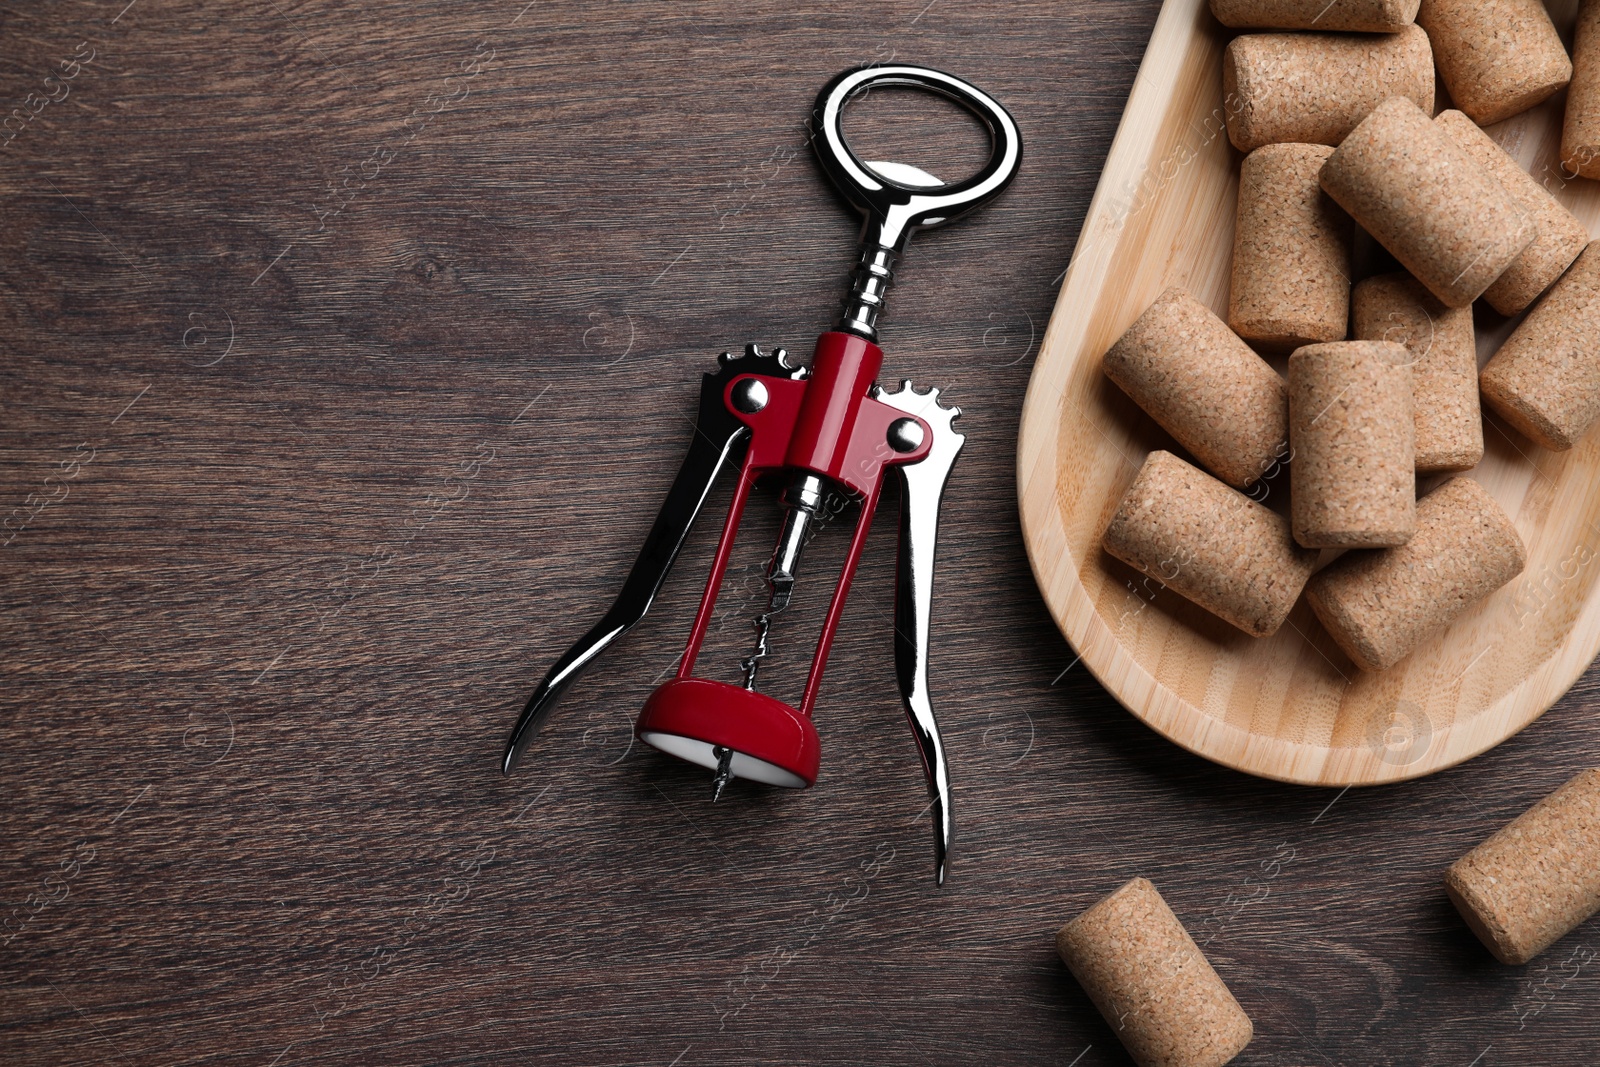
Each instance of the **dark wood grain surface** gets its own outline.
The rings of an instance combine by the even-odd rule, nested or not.
[[[1600,927],[1592,922],[1522,969],[1496,965],[1449,908],[1439,877],[1454,858],[1600,754],[1595,674],[1520,737],[1457,769],[1406,785],[1340,793],[1251,780],[1182,752],[1134,721],[1086,674],[1041,607],[1015,515],[1014,442],[1026,377],[1159,5],[1146,2],[783,4],[93,0],[0,8],[0,95],[14,119],[0,161],[0,491],[4,544],[0,1061],[10,1064],[903,1063],[1127,1064],[1119,1043],[1052,952],[1056,926],[1134,874],[1154,878],[1256,1022],[1242,1065],[1600,1063]],[[684,449],[698,376],[719,352],[755,340],[804,353],[840,302],[856,229],[808,157],[800,124],[816,90],[839,69],[896,58],[967,75],[1011,107],[1027,139],[1023,174],[984,214],[912,243],[886,322],[887,375],[941,384],[963,409],[968,446],[946,497],[932,679],[954,766],[958,841],[949,886],[935,890],[922,774],[895,695],[890,638],[892,527],[871,541],[822,693],[823,778],[801,795],[738,784],[713,808],[706,774],[629,743],[629,722],[681,649],[711,547],[703,529],[650,617],[570,694],[519,774],[499,776],[500,748],[527,692],[618,586]],[[982,149],[971,125],[885,92],[852,128],[874,151],[951,173]],[[753,508],[705,667],[732,679],[776,517]],[[827,531],[775,642],[774,692],[797,685],[844,538]]]

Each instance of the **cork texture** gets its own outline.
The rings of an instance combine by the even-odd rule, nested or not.
[[[1600,179],[1600,0],[1581,0],[1574,37],[1573,74],[1569,86],[1562,129],[1561,152],[1565,174]]]
[[[1287,455],[1287,393],[1282,377],[1222,322],[1214,313],[1185,290],[1177,287],[1167,289],[1131,326],[1103,358],[1104,372],[1185,448],[1220,479],[1239,489],[1253,483]]]
[[[1484,402],[1531,440],[1551,450],[1570,450],[1600,416],[1600,251],[1591,242],[1568,271],[1526,317],[1484,368],[1479,382]]]
[[[1152,883],[1136,877],[1060,928],[1056,938],[1057,952],[1140,1067],[1220,1067],[1235,1058],[1254,1036],[1252,1022]]]
[[[1388,341],[1405,345],[1411,367],[1415,434],[1415,466],[1419,474],[1468,470],[1481,461],[1484,450],[1472,308],[1448,308],[1406,272],[1367,278],[1355,286],[1352,295],[1352,336],[1359,340]]]
[[[1455,863],[1444,876],[1447,894],[1473,930],[1499,961],[1523,965],[1600,910],[1600,768],[1582,771]]]
[[[1337,145],[1369,112],[1390,97],[1406,97],[1431,114],[1434,95],[1434,63],[1426,33],[1414,24],[1396,33],[1375,36],[1291,33],[1247,34],[1232,40],[1224,54],[1224,88],[1230,141],[1246,153],[1267,144],[1292,142]]]
[[[1371,32],[1393,33],[1414,23],[1420,0],[1211,0],[1210,7],[1217,20],[1231,28]]]
[[[1308,580],[1318,554],[1295,545],[1284,518],[1170,453],[1158,450],[1150,454],[1118,507],[1103,537],[1105,551],[1255,637],[1269,636],[1281,626]]]
[[[1415,532],[1415,427],[1410,356],[1404,345],[1389,341],[1350,341],[1306,346],[1293,352],[1288,363],[1291,460],[1291,514],[1294,539],[1303,546],[1318,548],[1379,547],[1405,544]]]
[[[1307,600],[1328,632],[1360,669],[1373,672],[1393,666],[1425,639],[1521,572],[1526,560],[1525,548],[1508,516],[1482,487],[1469,478],[1455,477],[1427,495],[1417,504],[1417,532],[1406,545],[1377,551],[1347,553],[1319,572],[1307,585]]]
[[[1319,187],[1320,168],[1334,150],[1326,145],[1286,143],[1263,146],[1250,153],[1241,164],[1227,324],[1241,336],[1270,350],[1287,351],[1308,343],[1344,340],[1348,327],[1353,220]]]
[[[1423,0],[1416,17],[1430,38],[1439,74],[1455,105],[1479,125],[1488,125],[1528,110],[1566,85],[1572,76],[1572,66],[1542,0]]]
[[[1534,225],[1537,233],[1533,241],[1484,292],[1483,296],[1501,315],[1515,315],[1524,310],[1559,277],[1582,251],[1590,239],[1586,227],[1466,115],[1456,110],[1446,110],[1433,121],[1500,183],[1517,207]]]
[[[1448,307],[1465,307],[1482,294],[1536,237],[1536,226],[1511,198],[1499,181],[1409,100],[1396,98],[1384,102],[1359,124],[1329,158],[1321,170],[1321,186]]]

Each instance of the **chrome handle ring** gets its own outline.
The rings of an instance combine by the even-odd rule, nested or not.
[[[840,192],[868,220],[862,243],[900,253],[912,232],[946,225],[996,198],[1014,179],[1021,160],[1021,140],[1015,121],[1001,104],[966,81],[934,69],[910,65],[888,65],[844,72],[831,80],[819,93],[809,121],[810,140],[821,167]],[[848,101],[874,88],[887,86],[916,88],[937,94],[958,104],[984,124],[990,136],[991,150],[988,160],[976,173],[961,181],[935,186],[909,184],[872,170],[849,146],[842,132],[842,115]]]

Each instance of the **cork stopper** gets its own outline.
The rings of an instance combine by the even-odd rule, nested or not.
[[[1600,362],[1594,355],[1600,340],[1600,252],[1596,242],[1589,244],[1568,271],[1526,317],[1484,368],[1479,383],[1485,403],[1531,440],[1549,450],[1571,449],[1600,417]]]
[[[1415,436],[1415,465],[1419,474],[1467,470],[1480,463],[1484,450],[1472,308],[1447,308],[1408,273],[1400,272],[1365,279],[1354,287],[1352,298],[1352,328],[1355,339],[1393,342],[1405,345],[1411,366]]]
[[[1295,351],[1289,359],[1291,510],[1294,540],[1307,547],[1376,547],[1402,545],[1415,533],[1415,425],[1409,352],[1402,344],[1386,341],[1351,341],[1306,346]]]
[[[1227,323],[1242,337],[1271,350],[1285,351],[1313,342],[1342,340],[1346,337],[1350,292],[1352,220],[1319,186],[1319,171],[1333,149],[1325,145],[1286,143],[1263,146],[1248,154],[1241,166]]]
[[[1457,861],[1444,876],[1447,893],[1472,930],[1500,962],[1523,965],[1600,909],[1600,769],[1584,770]]]
[[[1106,552],[1255,637],[1270,636],[1283,624],[1309,577],[1318,555],[1295,544],[1286,521],[1279,515],[1166,451],[1152,451],[1120,503],[1103,537]]]
[[[1104,372],[1205,466],[1230,485],[1240,489],[1257,480],[1287,456],[1287,396],[1283,379],[1207,307],[1180,287],[1166,289],[1103,357]]]
[[[1581,0],[1574,37],[1573,72],[1569,86],[1562,131],[1561,152],[1565,172],[1588,178],[1600,178],[1600,0]]]
[[[1417,505],[1417,532],[1406,545],[1377,551],[1347,553],[1319,572],[1306,586],[1307,600],[1331,636],[1361,670],[1382,671],[1402,659],[1426,638],[1522,571],[1527,554],[1510,519],[1488,493],[1471,478],[1455,477],[1421,499]]]
[[[1390,97],[1404,96],[1431,114],[1434,95],[1434,63],[1426,33],[1414,25],[1392,34],[1368,36],[1294,33],[1248,34],[1234,39],[1225,50],[1223,74],[1229,138],[1240,151],[1248,152],[1267,144],[1289,142],[1337,145],[1371,110]]]
[[[1211,0],[1210,6],[1214,16],[1227,27],[1241,29],[1265,29],[1374,32],[1392,33],[1403,29],[1414,22],[1420,0]]]
[[[1437,116],[1433,122],[1500,183],[1522,214],[1532,221],[1537,233],[1533,241],[1484,292],[1484,298],[1500,313],[1508,316],[1520,313],[1561,276],[1590,240],[1586,227],[1464,113],[1449,109]]]
[[[1057,952],[1140,1067],[1220,1067],[1237,1057],[1254,1035],[1251,1021],[1152,883],[1136,877],[1062,927],[1056,937]]]
[[[1536,227],[1495,178],[1409,100],[1394,98],[1377,107],[1346,138],[1321,169],[1321,186],[1447,306],[1463,308],[1478,298],[1536,237]]]
[[[1573,68],[1542,0],[1424,0],[1415,18],[1430,37],[1440,77],[1458,107],[1480,125],[1488,125],[1528,110],[1568,84]]]

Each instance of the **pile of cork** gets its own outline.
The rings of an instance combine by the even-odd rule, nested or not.
[[[1570,449],[1600,417],[1600,256],[1583,224],[1480,128],[1531,108],[1570,83],[1562,144],[1568,173],[1600,177],[1600,2],[1583,2],[1572,62],[1539,0],[1210,0],[1220,22],[1241,29],[1339,31],[1244,33],[1226,48],[1223,77],[1229,138],[1242,158],[1227,322],[1181,288],[1163,292],[1104,356],[1104,371],[1199,463],[1159,450],[1148,457],[1104,532],[1105,550],[1255,637],[1275,633],[1303,593],[1320,621],[1357,667],[1374,672],[1388,667],[1524,568],[1526,551],[1509,515],[1471,478],[1451,477],[1417,500],[1417,476],[1454,475],[1474,468],[1485,452],[1480,399],[1526,438],[1547,449]],[[1471,305],[1480,297],[1501,316],[1527,315],[1480,373]],[[1350,282],[1357,224],[1406,269]],[[1283,466],[1289,470],[1288,518],[1259,502]],[[1433,116],[1435,68],[1458,109]],[[1350,550],[1317,571],[1320,549]],[[1287,354],[1287,381],[1263,357]]]
[[[1244,33],[1229,44],[1223,71],[1229,139],[1243,153],[1227,321],[1180,288],[1164,291],[1104,356],[1104,371],[1200,464],[1161,450],[1149,455],[1103,536],[1106,550],[1255,637],[1275,633],[1303,593],[1333,638],[1363,670],[1384,670],[1523,569],[1526,551],[1510,518],[1468,472],[1485,453],[1480,400],[1538,447],[1568,450],[1600,419],[1600,255],[1583,225],[1479,128],[1529,109],[1570,83],[1561,147],[1567,174],[1600,177],[1600,0],[1582,0],[1572,62],[1539,0],[1210,0],[1213,13],[1229,28],[1330,32]],[[1060,928],[1056,948],[1140,1067],[1221,1067],[1251,1042],[1253,1023],[1152,883],[1136,878]],[[1445,875],[1445,890],[1472,930],[1501,962],[1523,964],[1600,910],[1600,767],[1583,772],[1460,859]],[[1472,306],[1480,297],[1501,316],[1526,315],[1482,371],[1478,368]],[[1352,245],[1358,224],[1405,269],[1351,283]],[[1287,519],[1258,500],[1284,465],[1290,470]],[[1458,109],[1433,115],[1435,66]],[[1417,500],[1418,475],[1448,479]],[[1287,354],[1287,381],[1262,356]],[[1321,549],[1346,550],[1316,571]]]

